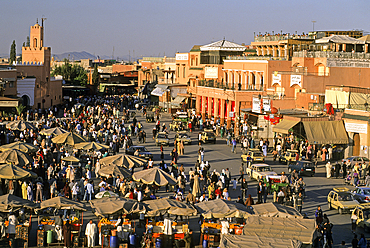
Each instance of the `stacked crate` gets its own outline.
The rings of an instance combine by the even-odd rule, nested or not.
[[[18,247],[22,247],[27,248],[28,246],[29,231],[29,227],[24,226],[20,225],[19,225],[17,226],[16,227],[16,232],[15,237],[17,240]]]
[[[42,247],[46,246],[45,241],[46,240],[45,237],[46,233],[45,230],[37,230],[37,247]]]

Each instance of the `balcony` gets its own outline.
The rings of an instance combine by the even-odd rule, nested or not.
[[[357,53],[347,52],[343,52],[323,51],[311,51],[303,50],[305,51],[301,51],[293,52],[293,57],[298,57],[317,58],[331,58],[350,59],[364,59],[369,60],[370,58],[370,53],[363,53],[355,52]]]
[[[239,89],[237,83],[235,83],[235,87],[231,84],[233,83],[226,83],[213,80],[200,80],[197,86],[201,86],[205,87],[216,88],[227,90],[246,91],[264,91],[263,86],[259,86],[259,87],[253,85],[249,85],[250,88],[248,89]]]
[[[284,57],[280,57],[264,56],[227,56],[225,60],[288,60]]]

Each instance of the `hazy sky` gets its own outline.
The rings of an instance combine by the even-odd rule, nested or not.
[[[114,57],[128,56],[129,52],[136,57],[143,56],[173,56],[177,52],[188,52],[193,45],[202,45],[225,38],[240,44],[244,43],[249,44],[253,39],[253,33],[274,31],[288,33],[312,31],[312,21],[315,20],[315,30],[343,30],[360,29],[366,32],[370,31],[368,19],[369,3],[365,0],[355,0],[351,1],[339,0],[312,0],[308,1],[294,0],[256,0],[252,1],[246,0],[235,1],[231,0],[197,0],[171,0],[115,0],[105,1],[85,0],[39,1],[39,0],[1,1],[0,19],[1,23],[0,52],[8,54],[12,41],[16,39],[17,53],[21,53],[21,46],[29,34],[30,26],[35,24],[37,18],[45,17],[45,45],[52,47],[52,54],[76,51],[86,51],[93,54],[112,56],[114,46]]]

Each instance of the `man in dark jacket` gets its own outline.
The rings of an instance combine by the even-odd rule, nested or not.
[[[265,193],[265,188],[263,184],[262,185],[262,181],[259,181],[259,183],[257,187],[257,193],[258,199],[257,203],[262,203],[262,198]]]

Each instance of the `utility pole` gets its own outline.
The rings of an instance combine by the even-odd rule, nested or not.
[[[313,24],[313,33],[315,31],[314,26],[316,22],[317,21],[311,21]]]

